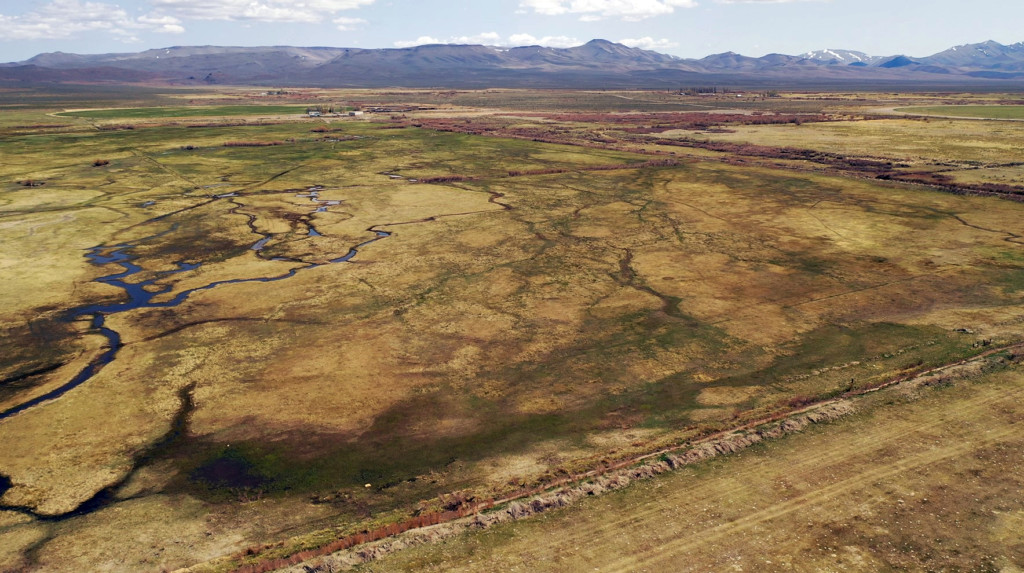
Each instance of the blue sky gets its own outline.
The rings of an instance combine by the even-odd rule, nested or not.
[[[1024,41],[1024,3],[1017,0],[817,0],[188,0],[0,0],[0,62],[20,61],[42,52],[60,51],[79,53],[131,52],[177,45],[276,45],[387,48],[439,42],[508,45],[540,44],[563,47],[601,38],[684,57],[700,57],[728,50],[756,57],[771,52],[794,54],[825,48],[856,49],[875,55],[904,54],[921,57],[960,44],[994,40],[1007,44]]]

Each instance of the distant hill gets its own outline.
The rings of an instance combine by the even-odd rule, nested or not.
[[[826,50],[813,51],[801,55],[802,58],[830,65],[852,65],[856,64],[873,65],[884,58],[876,56],[871,56],[865,53],[851,50],[835,49],[824,49]]]
[[[1006,46],[992,41],[984,43],[954,47],[926,58],[929,64],[952,67],[991,70],[1024,70],[1024,42]]]
[[[908,66],[917,65],[917,62],[905,56],[900,55],[886,60],[878,64],[878,67],[889,69],[900,68]]]
[[[530,46],[507,48],[489,46],[437,44],[398,49],[376,49],[272,46],[260,47],[179,46],[133,53],[82,55],[57,52],[40,54],[24,62],[0,64],[0,81],[21,83],[44,82],[155,82],[177,84],[289,85],[355,87],[407,86],[412,87],[674,87],[703,84],[778,85],[874,83],[878,85],[898,82],[955,84],[1015,80],[1024,81],[1024,42],[1007,46],[992,41],[953,48],[928,57],[914,58],[903,55],[882,57],[851,50],[829,49],[797,55],[771,54],[756,58],[728,52],[699,59],[685,59],[602,40],[594,40],[571,49]]]

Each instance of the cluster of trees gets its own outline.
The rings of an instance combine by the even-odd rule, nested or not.
[[[728,89],[724,89],[720,90],[716,85],[711,87],[699,87],[681,88],[678,92],[679,95],[693,96],[702,95],[716,95],[720,93],[733,93]],[[756,95],[763,98],[773,98],[780,97],[778,90],[765,90],[767,91],[758,92]]]
[[[711,87],[701,87],[681,88],[679,91],[679,95],[688,95],[690,96],[708,94],[715,94],[719,93],[719,89],[716,85]]]
[[[359,111],[361,107],[357,106],[353,107],[334,104],[318,104],[306,107],[306,113],[314,112],[318,112],[322,114],[327,114],[344,113],[350,111]]]

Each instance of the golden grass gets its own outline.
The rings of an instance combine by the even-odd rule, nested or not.
[[[710,140],[819,150],[854,157],[883,158],[908,165],[913,169],[937,169],[967,181],[987,183],[1008,183],[1000,172],[987,169],[1024,161],[1024,154],[1018,142],[1024,134],[1024,124],[1010,122],[997,124],[965,120],[931,119],[927,121],[904,119],[879,120],[850,122],[807,123],[800,125],[743,126],[729,127],[736,133],[709,133],[696,135],[682,131],[678,135]],[[988,168],[974,171],[978,166]]]
[[[532,571],[726,570],[736,568],[764,570],[798,569],[860,571],[974,568],[982,566],[998,570],[1014,570],[1024,559],[1020,528],[1024,515],[1020,497],[1021,436],[1015,427],[1021,419],[1024,378],[1018,368],[940,390],[928,389],[873,408],[848,419],[630,486],[627,490],[584,501],[569,508],[406,551],[357,569],[361,571],[482,571],[526,569]]]
[[[293,535],[330,538],[323,528],[354,529],[371,516],[407,516],[411,508],[436,506],[438,494],[463,489],[483,498],[542,483],[560,468],[580,469],[786,408],[790,400],[870,386],[904,371],[977,353],[983,340],[1010,341],[1024,337],[1019,223],[1024,205],[834,177],[702,161],[668,167],[587,171],[575,168],[647,160],[630,153],[350,123],[339,129],[358,138],[336,143],[313,139],[305,123],[223,128],[148,127],[123,132],[11,135],[0,147],[13,160],[0,167],[0,232],[5,301],[0,314],[11,352],[0,365],[4,378],[67,362],[63,367],[30,377],[2,398],[7,406],[40,394],[96,355],[100,342],[84,321],[62,327],[61,312],[88,303],[121,301],[118,289],[91,281],[120,267],[88,265],[83,249],[131,242],[148,278],[169,289],[158,301],[220,280],[272,277],[339,257],[383,229],[393,235],[363,247],[351,262],[305,268],[284,281],[232,284],[195,292],[176,309],[142,309],[107,317],[126,343],[116,360],[84,385],[55,400],[0,422],[0,473],[12,481],[0,502],[51,516],[66,513],[113,483],[115,503],[54,528],[53,539],[26,553],[40,522],[0,525],[0,549],[49,567],[73,567],[116,547],[128,569],[178,566]],[[419,185],[387,177],[388,172],[411,178],[458,174],[474,179],[448,185]],[[302,191],[321,184],[320,199],[342,201],[320,213]],[[183,434],[174,425],[189,387],[194,406]],[[155,519],[146,541],[123,540],[124,532]],[[269,148],[223,148],[231,140],[288,142]],[[191,548],[154,558],[150,545],[169,546],[176,539]],[[508,171],[553,169],[564,173],[508,178]],[[165,276],[178,262],[203,263],[196,270]],[[44,187],[20,188],[17,179],[45,178]],[[259,254],[250,247],[266,234],[273,235]],[[913,131],[924,123],[900,122],[892,127]],[[93,157],[111,158],[110,166],[92,167]],[[199,524],[216,522],[208,537]]]

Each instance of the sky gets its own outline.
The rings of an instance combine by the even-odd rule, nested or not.
[[[599,38],[687,58],[698,58],[728,50],[755,57],[770,53],[798,54],[826,48],[859,50],[874,55],[926,56],[956,45],[993,40],[1006,44],[1024,41],[1024,2],[1017,0],[814,0],[99,0],[0,0],[0,62],[22,61],[40,53],[58,51],[83,54],[137,51],[183,45],[258,46],[274,45],[391,48],[434,43],[466,43],[502,46],[541,45],[566,48]]]

